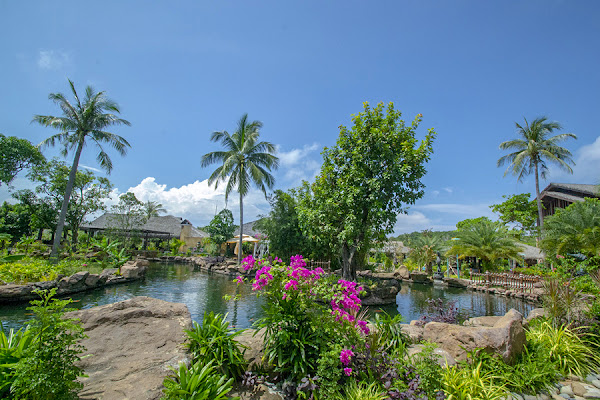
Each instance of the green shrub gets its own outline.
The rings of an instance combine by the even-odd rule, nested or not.
[[[576,328],[570,329],[564,325],[558,326],[553,326],[550,321],[542,321],[534,323],[527,332],[527,340],[544,354],[551,363],[555,363],[558,371],[564,376],[572,375],[584,376],[600,367],[600,354],[597,349],[590,340],[577,334],[583,328]]]
[[[77,272],[86,270],[92,273],[97,272],[101,272],[102,268],[96,265],[89,264],[85,261],[69,259],[62,260],[57,264],[53,264],[47,260],[26,257],[12,260],[4,260],[10,262],[2,262],[0,259],[0,283],[4,282],[8,283],[21,284],[32,282],[47,281],[56,279],[58,275],[71,275]]]
[[[384,311],[383,312],[375,314],[374,323],[376,332],[380,335],[380,339],[376,345],[376,347],[391,353],[395,354],[399,353],[403,354],[406,348],[406,344],[410,342],[410,338],[405,334],[403,333],[400,325],[403,320],[402,316],[398,314],[392,317]]]
[[[234,331],[226,320],[227,315],[208,313],[205,312],[202,325],[194,322],[192,330],[185,330],[189,340],[187,346],[190,350],[194,362],[200,362],[203,364],[214,363],[214,368],[220,373],[232,378],[237,379],[246,370],[247,364],[244,358],[244,352],[246,347],[240,344],[235,338],[245,331],[244,330]]]
[[[318,365],[316,374],[319,378],[318,397],[320,399],[329,399],[334,397],[339,391],[339,382],[344,378],[342,365],[340,363],[340,353],[342,349],[342,345],[336,345],[331,348],[331,350],[322,352],[318,360]]]
[[[443,388],[448,400],[498,400],[502,398],[506,395],[506,389],[504,385],[500,383],[501,378],[488,371],[485,371],[480,360],[477,364],[470,366],[454,366],[443,370],[442,381]]]
[[[41,296],[41,300],[33,301],[28,309],[34,313],[34,318],[29,323],[30,335],[36,338],[30,345],[23,349],[23,357],[19,359],[14,370],[14,379],[11,389],[11,394],[18,399],[41,399],[54,400],[77,399],[77,392],[84,386],[75,379],[84,375],[82,369],[75,365],[84,349],[78,342],[85,337],[83,329],[76,320],[63,318],[64,313],[69,310],[65,307],[73,300],[58,300],[53,298],[56,292],[54,287],[50,292],[36,291]]]
[[[373,383],[369,384],[364,382],[357,383],[356,381],[352,381],[343,388],[344,395],[339,394],[334,398],[337,400],[383,400],[387,399],[387,395],[383,393],[378,387],[377,383]]]
[[[34,337],[28,328],[21,329],[16,332],[12,329],[6,334],[0,323],[0,397],[3,398],[7,397],[11,386],[15,378],[15,369],[18,361],[24,357],[26,351],[32,344]]]
[[[420,380],[420,389],[426,393],[430,399],[436,398],[436,394],[442,389],[442,368],[439,363],[440,356],[433,353],[434,349],[438,346],[428,343],[423,350],[412,357],[410,361],[415,370],[419,374]]]
[[[173,374],[165,379],[163,383],[166,388],[162,390],[165,394],[164,400],[220,400],[229,398],[225,395],[231,391],[234,380],[218,373],[215,369],[212,361],[205,364],[201,361],[196,361],[189,370],[184,363],[180,363],[178,370],[171,367]],[[239,400],[239,397],[233,397],[229,399],[235,399]]]

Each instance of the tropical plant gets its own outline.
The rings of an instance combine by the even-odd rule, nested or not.
[[[19,359],[14,370],[14,380],[11,386],[11,394],[18,399],[41,399],[56,400],[77,399],[77,392],[84,386],[75,379],[84,375],[82,368],[74,364],[80,359],[79,355],[85,350],[79,343],[84,338],[83,329],[77,320],[64,318],[68,306],[73,300],[58,300],[52,297],[56,294],[56,287],[47,292],[43,291],[35,291],[41,296],[41,300],[32,301],[28,309],[34,313],[35,317],[29,323],[30,334],[36,339],[23,351],[23,357]]]
[[[170,240],[169,245],[169,246],[171,250],[171,255],[175,256],[180,253],[180,248],[186,244],[186,242],[182,240],[175,238],[174,238]]]
[[[201,164],[203,168],[215,163],[221,164],[210,176],[208,181],[209,185],[215,183],[216,188],[221,181],[227,181],[225,196],[226,200],[233,189],[239,193],[240,209],[240,229],[238,259],[238,263],[241,264],[242,256],[243,216],[243,199],[248,193],[252,183],[258,187],[266,196],[266,188],[272,188],[274,184],[274,178],[270,173],[271,169],[276,169],[280,160],[272,154],[276,152],[275,146],[269,142],[259,141],[259,129],[263,126],[260,121],[248,121],[248,115],[244,114],[240,119],[236,130],[233,134],[223,131],[212,132],[211,141],[221,143],[225,150],[207,153],[202,157]]]
[[[416,140],[417,128],[422,119],[421,113],[408,125],[402,118],[401,112],[394,109],[393,102],[386,107],[381,102],[372,110],[366,101],[363,111],[352,116],[353,127],[349,128],[342,126],[335,146],[323,151],[324,161],[320,172],[312,186],[305,182],[300,192],[300,200],[297,208],[301,228],[307,235],[330,249],[331,253],[342,257],[342,279],[355,281],[357,268],[373,242],[383,242],[393,230],[399,213],[404,211],[406,205],[412,204],[424,194],[422,179],[426,172],[425,163],[429,160],[433,150],[434,130],[430,128],[422,141]]]
[[[23,170],[38,164],[44,162],[44,157],[36,147],[27,140],[11,136],[7,137],[0,133],[0,185],[5,184],[10,185],[18,173]]]
[[[482,260],[484,268],[488,269],[493,267],[493,263],[500,258],[515,258],[521,249],[516,245],[515,240],[509,235],[505,226],[499,223],[491,221],[487,219],[482,219],[468,225],[462,229],[459,228],[456,233],[456,240],[452,240],[452,247],[448,250],[447,254],[457,254],[463,256],[469,256],[476,257]]]
[[[508,196],[502,196],[505,201],[499,204],[495,204],[489,207],[493,210],[492,211],[499,214],[499,219],[505,224],[517,224],[521,234],[528,234],[534,231],[537,217],[537,209],[536,200],[529,200],[530,194],[528,193],[524,193],[522,194],[516,194]]]
[[[442,374],[442,382],[443,388],[448,400],[499,400],[507,395],[504,383],[499,383],[502,379],[497,375],[484,369],[483,361],[480,361],[471,366],[453,366],[445,369]]]
[[[597,370],[600,365],[600,354],[594,344],[583,335],[577,335],[584,328],[569,328],[565,325],[557,326],[553,326],[551,321],[536,321],[527,332],[527,341],[530,342],[546,355],[549,361],[556,364],[557,371],[564,376],[572,375],[581,376],[586,376],[591,371]]]
[[[375,382],[369,384],[365,382],[358,383],[354,380],[343,387],[343,393],[335,397],[336,400],[384,400],[388,398],[388,396],[380,390],[378,384]]]
[[[151,201],[149,200],[144,203],[143,202],[142,211],[143,215],[146,220],[150,219],[151,217],[155,217],[167,212],[163,205],[155,201]]]
[[[574,165],[570,151],[556,144],[569,138],[577,139],[576,135],[568,133],[549,136],[555,131],[561,130],[562,126],[557,122],[548,122],[546,117],[535,118],[530,124],[525,118],[525,125],[515,124],[519,138],[503,142],[498,147],[502,150],[507,150],[512,152],[500,158],[497,163],[498,167],[508,164],[505,177],[509,172],[518,176],[518,181],[533,173],[535,177],[536,195],[538,214],[538,228],[543,226],[542,206],[540,197],[539,178],[545,179],[548,174],[548,163],[554,164],[572,174],[572,169],[570,165]]]
[[[391,317],[386,311],[375,314],[374,322],[375,330],[380,337],[377,346],[378,347],[389,353],[404,352],[406,347],[406,344],[410,342],[410,338],[402,331],[401,324],[403,317],[399,314]]]
[[[233,237],[234,232],[236,227],[233,223],[233,215],[231,211],[227,209],[223,209],[213,218],[208,226],[203,229],[210,235],[210,240],[219,247],[228,240]]]
[[[426,273],[431,276],[432,273],[432,264],[436,261],[438,253],[443,252],[447,249],[445,242],[441,236],[435,235],[431,235],[431,231],[422,231],[422,234],[410,240],[408,244],[411,250],[408,256],[420,266],[426,266]]]
[[[189,368],[182,362],[177,369],[170,367],[173,374],[165,379],[163,383],[165,387],[163,391],[165,395],[164,399],[169,400],[219,400],[228,399],[239,400],[239,397],[228,397],[227,395],[232,389],[234,380],[218,373],[214,368],[212,361],[206,363],[198,361]]]
[[[75,180],[81,154],[86,140],[95,143],[99,150],[96,158],[100,166],[110,174],[113,164],[108,154],[101,145],[106,144],[112,147],[121,155],[125,155],[130,144],[121,136],[104,130],[109,127],[115,125],[131,125],[128,121],[117,117],[114,113],[120,113],[119,106],[113,101],[107,98],[104,92],[95,92],[91,86],[86,87],[85,96],[82,103],[75,89],[73,82],[69,79],[69,84],[75,100],[74,105],[61,93],[51,93],[48,98],[55,102],[62,110],[63,116],[59,117],[42,115],[35,115],[33,121],[45,126],[57,129],[60,133],[53,135],[42,142],[39,147],[53,146],[59,141],[63,146],[61,152],[64,157],[71,150],[75,150],[75,154],[64,196],[51,254],[52,259],[57,257],[70,199]]]
[[[7,335],[4,328],[0,322],[0,397],[5,398],[10,398],[9,393],[10,389],[15,377],[15,369],[19,360],[25,356],[25,352],[32,344],[35,339],[28,327],[24,329],[20,329],[16,332],[11,328]]]
[[[564,209],[557,209],[555,214],[546,218],[541,246],[550,255],[576,253],[581,253],[589,257],[600,255],[600,200],[593,198],[586,198],[581,202],[575,202]]]
[[[194,322],[192,329],[185,331],[188,337],[189,341],[186,345],[189,349],[194,361],[206,364],[210,361],[214,363],[215,369],[221,374],[236,379],[240,377],[247,367],[247,363],[244,358],[244,351],[247,348],[235,339],[245,330],[234,331],[226,320],[227,315],[207,313],[205,311],[202,326]]]
[[[572,281],[564,281],[559,278],[551,277],[545,279],[543,282],[544,293],[542,297],[544,308],[548,313],[554,327],[557,327],[565,323],[569,326],[574,323],[580,320],[582,316],[582,308],[584,305],[584,300],[583,293],[572,285]]]

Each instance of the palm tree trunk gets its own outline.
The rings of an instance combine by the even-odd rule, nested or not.
[[[535,178],[536,192],[536,196],[538,212],[538,240],[539,240],[541,233],[541,229],[543,226],[543,218],[541,201],[540,196],[539,183],[538,168],[538,164],[536,161],[535,166]]]
[[[50,259],[57,262],[58,260],[58,250],[59,250],[62,233],[64,226],[69,203],[70,198],[74,184],[79,161],[84,142],[83,139],[79,142],[75,155],[72,167],[69,175],[69,179],[66,188],[61,210],[55,234]]]
[[[241,193],[240,194],[240,225],[239,238],[238,259],[238,264],[241,265],[242,259],[242,246],[243,240],[242,242],[243,236],[243,197]]]

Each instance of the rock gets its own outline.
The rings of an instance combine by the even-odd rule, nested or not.
[[[100,280],[100,276],[97,274],[89,274],[85,281],[85,285],[89,287],[94,287],[97,285]]]
[[[522,396],[524,400],[537,400],[537,396],[527,395],[528,394],[523,394]]]
[[[406,280],[410,279],[410,272],[406,266],[402,265],[397,269],[395,274],[401,279]]]
[[[429,283],[433,282],[431,280],[426,273],[418,271],[411,271],[410,273],[410,277],[414,282],[419,283]]]
[[[109,277],[118,273],[118,269],[114,268],[107,268],[109,269],[104,269],[100,275],[100,277],[105,279]]]
[[[584,399],[600,399],[600,390],[595,390],[595,389],[587,392],[583,395]]]
[[[409,336],[409,337],[413,343],[416,343],[422,341],[424,328],[422,326],[414,325],[413,325],[411,321],[411,324],[400,324],[400,325],[402,332]]]
[[[566,394],[570,396],[574,396],[574,393],[572,387],[569,385],[565,385],[560,388],[560,393],[562,394]]]
[[[264,329],[257,331],[253,329],[247,329],[236,338],[238,342],[248,347],[244,353],[244,357],[249,364],[249,366],[253,365],[257,365],[261,364],[263,353]]]
[[[141,267],[148,267],[150,264],[149,260],[141,258],[137,258],[135,264]]]
[[[547,312],[545,309],[541,308],[535,308],[530,311],[526,319],[528,323],[537,318],[543,318],[548,316]]]
[[[272,392],[267,386],[263,384],[258,384],[255,389],[250,392],[244,391],[233,391],[228,394],[230,397],[234,397],[239,396],[241,400],[282,400],[282,397],[278,394]]]
[[[598,379],[594,379],[589,382],[595,386],[595,387],[600,389],[600,380]]]
[[[138,266],[138,265],[134,263],[135,264],[126,264],[121,267],[121,275],[126,279],[139,279],[145,276],[146,268],[145,266]]]
[[[82,359],[79,363],[89,377],[80,379],[84,386],[80,394],[80,399],[158,399],[162,397],[162,381],[169,373],[168,366],[176,367],[180,361],[190,363],[182,343],[186,340],[184,329],[190,329],[192,325],[190,313],[184,304],[172,303],[147,297],[136,297],[125,301],[66,314],[71,318],[80,318],[87,338],[80,343],[87,348],[86,354],[91,356]]]
[[[573,394],[579,396],[583,397],[584,395],[588,390],[582,383],[578,382],[573,382],[571,385]]]
[[[446,350],[439,348],[435,348],[431,354],[437,358],[438,364],[442,367],[448,367],[453,366],[457,364],[454,358]],[[417,345],[412,345],[407,348],[407,356],[412,357],[420,353],[425,349],[425,345],[415,344]]]
[[[436,343],[442,348],[446,350],[457,360],[466,360],[467,352],[480,348],[489,353],[499,354],[507,362],[511,362],[515,356],[521,353],[526,341],[525,332],[522,325],[523,317],[518,311],[511,309],[491,327],[483,326],[462,326],[437,322],[430,322],[425,325],[423,336],[424,340]]]
[[[477,317],[471,318],[465,321],[463,325],[466,326],[475,326],[492,327],[503,317],[499,316],[480,316],[482,317]]]
[[[450,287],[464,288],[468,288],[470,284],[471,283],[467,280],[454,278],[444,278],[444,282]]]

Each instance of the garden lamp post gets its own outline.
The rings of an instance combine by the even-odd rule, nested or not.
[[[460,279],[460,271],[459,256],[457,252],[456,256],[457,274],[457,278]],[[460,239],[455,237],[449,240],[456,241],[460,240]]]

